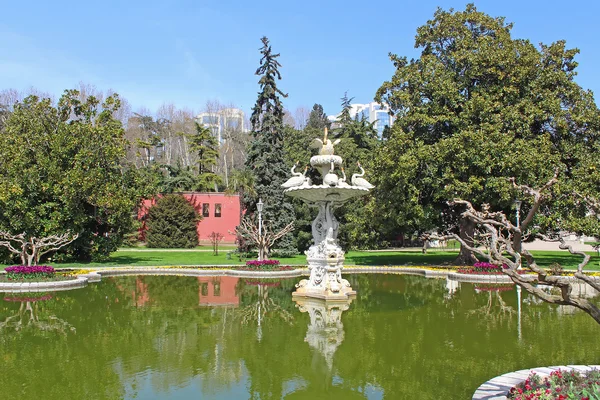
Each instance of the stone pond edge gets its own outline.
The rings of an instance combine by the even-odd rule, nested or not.
[[[510,389],[520,383],[525,381],[531,372],[534,372],[543,378],[550,375],[551,372],[558,370],[568,371],[575,370],[581,372],[585,372],[594,369],[600,369],[600,365],[568,365],[564,366],[560,366],[540,367],[516,371],[504,374],[493,378],[480,385],[473,395],[472,400],[505,400]]]
[[[232,266],[195,266],[193,267],[131,267],[99,268],[80,275],[71,280],[48,282],[38,282],[0,283],[0,292],[33,292],[67,290],[85,287],[88,283],[99,282],[103,275],[107,277],[125,275],[167,275],[190,276],[229,276],[251,278],[284,278],[306,276],[310,274],[308,268],[299,268],[291,270],[277,271],[263,271],[227,269]],[[430,278],[447,278],[454,281],[472,283],[487,283],[512,284],[510,277],[503,275],[483,275],[458,273],[452,270],[436,269],[427,267],[351,266],[342,268],[344,273],[389,273],[418,275]],[[567,279],[574,279],[572,276]]]

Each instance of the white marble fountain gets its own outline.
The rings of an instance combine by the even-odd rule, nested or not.
[[[319,149],[319,154],[314,156],[310,160],[310,164],[321,173],[323,183],[319,185],[313,185],[311,181],[306,175],[307,167],[303,174],[295,171],[296,164],[292,169],[292,177],[281,186],[287,189],[283,192],[292,197],[301,199],[311,206],[319,208],[318,214],[312,224],[313,245],[306,252],[310,277],[299,282],[293,295],[330,300],[346,300],[357,293],[352,290],[348,281],[342,278],[341,273],[344,261],[344,252],[338,243],[337,239],[339,224],[334,215],[333,210],[351,198],[367,194],[374,187],[363,178],[364,170],[358,163],[361,173],[352,175],[351,182],[346,182],[346,176],[342,164],[343,160],[340,156],[334,155],[334,145],[339,144],[340,138],[332,142],[327,137],[327,128],[323,139],[314,139],[310,146]],[[341,173],[341,177],[336,173],[338,169]]]

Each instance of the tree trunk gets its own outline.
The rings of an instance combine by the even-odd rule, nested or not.
[[[469,219],[462,218],[460,224],[460,237],[468,246],[473,247],[474,245],[474,241],[475,223]],[[457,265],[471,265],[478,261],[473,252],[466,247],[461,244],[459,255],[454,262]]]
[[[513,241],[513,249],[517,252],[521,252],[522,244],[522,236],[521,232],[514,232]]]

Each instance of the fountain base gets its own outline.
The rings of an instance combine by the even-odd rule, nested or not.
[[[329,257],[311,257],[311,253],[320,252],[319,246],[313,246],[307,251],[308,259],[308,267],[310,271],[309,279],[302,279],[296,286],[297,290],[291,294],[294,297],[307,297],[331,301],[346,301],[354,297],[357,293],[351,287],[348,281],[342,278],[341,272],[343,267],[344,258],[342,250],[337,248],[335,252],[329,253]]]

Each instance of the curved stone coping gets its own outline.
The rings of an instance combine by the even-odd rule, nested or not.
[[[569,365],[565,366],[560,366],[542,367],[529,369],[525,369],[501,375],[489,380],[480,386],[475,392],[472,398],[474,400],[506,400],[509,390],[513,387],[527,379],[531,372],[534,372],[543,378],[550,375],[551,372],[558,370],[575,370],[583,372],[593,369],[600,369],[600,365]]]
[[[424,268],[414,267],[352,267],[343,269],[343,273],[393,273],[417,275],[424,276],[430,278],[447,278],[454,281],[472,283],[505,283],[509,284],[513,283],[509,276],[503,275],[490,275],[466,274],[458,273],[452,270],[445,270],[441,269],[437,270],[432,270]]]
[[[75,289],[85,287],[88,281],[88,278],[84,276],[79,276],[70,280],[47,282],[30,282],[8,283],[4,282],[0,283],[0,292],[37,292],[58,291]]]
[[[495,275],[491,274],[487,275],[483,274],[465,274],[454,272],[448,273],[448,279],[456,281],[465,282],[482,283],[505,283],[510,284],[514,283],[510,277],[506,275]]]
[[[198,268],[163,268],[141,267],[129,267],[110,269],[102,269],[83,275],[89,279],[89,282],[99,282],[102,276],[139,275],[172,275],[195,276],[227,276],[250,277],[277,278],[296,277],[309,275],[309,268],[299,268],[294,270],[282,271],[251,271],[231,269],[226,269],[228,266],[223,269],[208,269],[213,267],[203,267],[199,266]],[[504,275],[482,275],[460,274],[454,272],[450,270],[433,270],[415,267],[396,267],[375,266],[371,267],[343,267],[342,274],[368,273],[391,273],[423,276],[429,278],[448,278],[454,280],[464,282],[495,283],[512,283],[509,277]]]
[[[296,277],[310,274],[307,268],[302,269],[298,269],[282,271],[254,271],[223,269],[210,269],[170,268],[145,268],[130,268],[108,269],[98,270],[83,276],[89,277],[91,282],[99,281],[101,277],[107,277],[129,275],[167,275],[190,276],[225,276],[248,277],[277,278]]]

